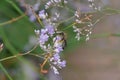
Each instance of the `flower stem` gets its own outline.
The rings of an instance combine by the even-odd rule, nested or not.
[[[64,31],[68,29],[77,23],[73,23],[71,24],[62,30]]]
[[[21,14],[23,14],[23,13],[18,7],[12,0],[4,0],[9,3]]]
[[[19,56],[23,56],[28,54],[34,50],[35,48],[36,50],[37,45],[35,45],[32,49],[25,53],[21,54],[19,54],[12,56],[1,59],[0,58],[0,62],[10,59],[15,58]]]
[[[93,39],[99,38],[112,37],[112,36],[116,37],[120,37],[120,34],[118,33],[100,33],[102,34],[97,34],[91,35],[91,38],[95,38]]]
[[[69,18],[61,21],[57,24],[60,25],[62,23],[67,22],[74,18],[74,16],[73,16]]]
[[[25,16],[25,14],[24,14],[20,16],[12,19],[8,21],[1,23],[0,22],[0,26],[2,26],[8,24],[9,24],[18,20],[19,20]]]
[[[42,27],[44,27],[44,26],[38,15],[36,14],[32,7],[31,8],[33,13],[36,18]]]

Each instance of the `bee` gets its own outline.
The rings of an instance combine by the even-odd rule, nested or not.
[[[58,37],[60,37],[60,40],[56,41],[60,44],[61,44],[63,49],[67,46],[66,35],[64,32],[60,31],[59,31],[57,32],[56,32]]]

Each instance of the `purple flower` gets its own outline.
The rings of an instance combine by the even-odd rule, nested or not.
[[[53,70],[55,74],[59,74],[58,69],[56,67],[52,66],[51,67]]]
[[[48,34],[53,35],[55,32],[54,27],[51,25],[47,25],[44,27],[48,30]]]
[[[41,45],[42,44],[43,44],[47,41],[48,41],[49,36],[46,34],[41,34],[39,40]]]
[[[31,19],[29,20],[33,22],[37,19],[36,18],[34,15],[30,15],[29,19]]]
[[[47,29],[41,29],[41,34],[46,34],[47,33]]]
[[[42,19],[47,19],[45,18],[49,15],[46,13],[45,14],[45,10],[41,10],[40,12],[39,10],[39,17]]]
[[[67,66],[66,65],[66,61],[64,59],[61,63],[60,61],[60,66],[63,67]]]
[[[57,53],[61,53],[59,52],[63,51],[63,48],[60,46],[56,47],[55,48],[55,52]]]
[[[55,53],[53,57],[55,61],[58,61],[60,59],[60,55],[56,53],[56,55]]]

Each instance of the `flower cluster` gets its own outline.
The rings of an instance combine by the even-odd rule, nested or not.
[[[25,2],[27,1],[23,0],[18,0],[20,4],[21,7],[24,8],[28,8],[26,9],[27,11],[27,15],[29,16],[29,20],[33,22],[37,19],[36,18],[30,7],[28,7],[28,5],[31,6],[32,6],[32,7],[35,12],[39,10],[40,4],[40,0],[37,0],[37,2],[35,4],[31,5]]]
[[[46,56],[48,54],[50,54],[48,61],[49,62],[52,69],[54,70],[55,74],[59,74],[58,70],[56,69],[58,68],[62,69],[60,68],[65,67],[66,63],[66,62],[64,59],[63,62],[60,58],[60,54],[63,50],[64,49],[63,46],[64,43],[62,41],[62,37],[58,34],[56,33],[54,27],[49,25],[50,26],[47,26],[44,28],[40,30],[35,30],[36,34],[39,34],[39,38],[38,38],[41,49],[45,52]],[[50,42],[53,42],[51,44],[47,42],[49,41],[47,40],[51,40],[49,39],[54,39]]]
[[[75,15],[75,22],[73,26],[73,30],[76,34],[75,38],[78,40],[80,40],[81,36],[85,36],[86,37],[86,41],[89,40],[89,36],[92,32],[92,28],[93,24],[92,25],[91,19],[92,15],[90,15],[84,14],[81,18],[82,13],[81,15],[80,11],[76,11],[74,17]],[[81,26],[82,25],[84,26]]]
[[[62,34],[65,34],[60,31],[59,32],[55,24],[55,22],[54,24],[49,16],[48,18],[48,13],[44,10],[39,11],[39,14],[38,14],[43,23],[44,26],[43,27],[41,30],[35,30],[35,32],[38,36],[38,40],[41,48],[47,56],[49,53],[49,56],[48,61],[55,74],[59,74],[58,68],[60,69],[66,66],[66,62],[65,60],[61,60],[60,55],[61,53],[64,49],[65,42],[64,39],[64,35]],[[56,12],[55,15],[57,16],[55,17],[56,19],[60,17],[59,16]],[[50,40],[50,44],[49,42]]]
[[[62,3],[65,4],[67,3],[67,0],[51,0],[47,2],[45,6],[45,9],[47,9],[51,7],[52,6],[60,6],[61,8],[62,4],[61,6]]]
[[[39,17],[42,19],[47,19],[48,15],[45,11],[46,10],[43,10],[39,11]]]
[[[96,5],[94,0],[88,0],[89,4],[89,7],[93,8],[95,10],[99,10],[97,11],[101,10],[101,7]]]
[[[38,12],[40,13],[38,14],[40,18],[41,19],[42,19],[44,24],[50,23],[48,24],[54,25],[54,28],[57,30],[56,22],[59,20],[60,14],[56,12],[55,11],[54,16],[50,16],[52,17],[48,16],[48,12],[47,14],[46,10],[42,10]]]

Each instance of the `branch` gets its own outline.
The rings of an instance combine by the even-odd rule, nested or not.
[[[3,25],[9,24],[18,20],[24,17],[26,14],[24,14],[18,17],[14,18],[11,20],[1,23],[0,22],[0,26],[4,26]]]
[[[1,59],[0,58],[0,62],[10,59],[15,58],[17,57],[26,55],[30,53],[35,49],[37,49],[35,48],[39,45],[36,44],[32,49],[25,53],[21,54],[19,54],[12,56]]]

